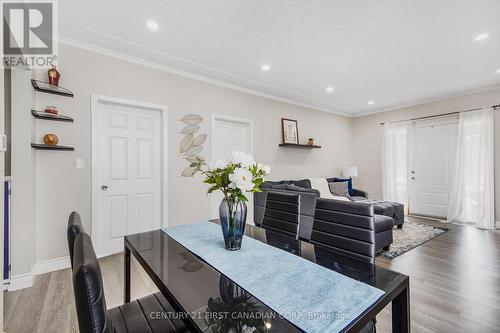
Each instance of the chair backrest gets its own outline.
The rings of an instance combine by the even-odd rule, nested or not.
[[[290,237],[297,238],[300,218],[300,197],[298,194],[294,194],[275,192],[271,191],[267,193],[265,211],[261,226],[262,228],[288,236]]]
[[[74,244],[73,283],[74,292],[77,315],[80,333],[106,333],[111,332],[111,325],[106,306],[101,272],[97,258],[94,251],[90,237],[88,234],[82,232],[76,238]]]
[[[68,245],[70,257],[71,265],[73,267],[74,242],[76,238],[79,234],[84,232],[83,226],[82,225],[81,218],[79,213],[73,211],[70,215],[68,219],[67,234]]]
[[[315,214],[312,233],[310,242],[316,245],[352,258],[366,262],[375,263],[375,234],[374,211],[373,206],[367,203],[353,202],[325,199],[318,199],[316,205]]]

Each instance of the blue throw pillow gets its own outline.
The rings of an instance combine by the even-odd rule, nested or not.
[[[328,180],[328,181],[339,182],[348,182],[348,187],[349,195],[352,196],[353,196],[353,191],[352,178],[339,178],[335,177],[333,178]]]

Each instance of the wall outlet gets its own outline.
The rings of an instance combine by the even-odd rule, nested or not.
[[[85,165],[84,160],[82,159],[75,159],[75,168],[78,169],[83,169]]]

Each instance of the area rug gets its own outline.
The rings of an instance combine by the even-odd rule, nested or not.
[[[431,225],[414,223],[405,221],[402,229],[393,228],[393,242],[390,247],[390,251],[381,251],[380,254],[388,258],[393,259],[398,256],[421,245],[430,240],[446,232],[449,229],[442,227],[436,227]]]

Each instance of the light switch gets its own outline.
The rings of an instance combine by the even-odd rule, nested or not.
[[[85,165],[83,159],[75,159],[75,168],[78,169],[83,169]]]

